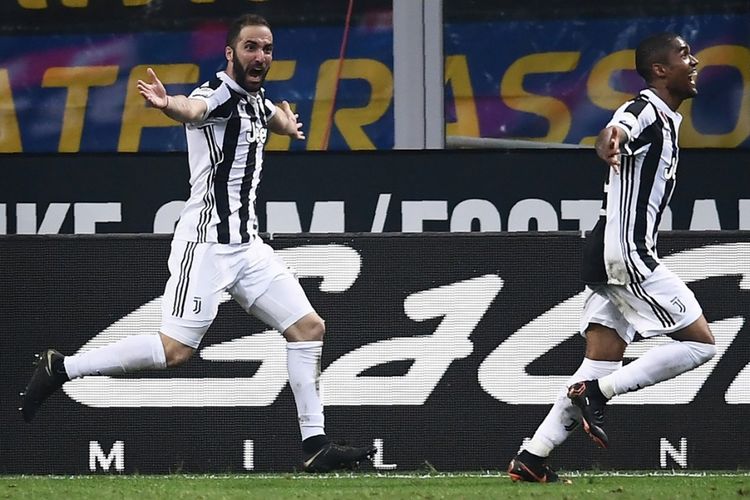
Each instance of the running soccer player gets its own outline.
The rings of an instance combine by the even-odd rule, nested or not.
[[[674,189],[678,159],[678,133],[682,116],[676,111],[682,102],[697,95],[696,80],[698,61],[683,38],[673,33],[663,33],[646,38],[638,45],[635,55],[636,69],[648,86],[633,99],[623,104],[597,138],[595,151],[611,168],[605,187],[605,197],[600,219],[586,240],[581,273],[588,291],[579,325],[586,340],[585,358],[528,444],[509,464],[508,473],[513,481],[554,482],[559,477],[545,462],[551,451],[563,442],[578,423],[598,446],[607,449],[609,442],[603,427],[605,404],[615,396],[637,390],[677,376],[706,362],[716,354],[714,339],[700,306],[691,290],[672,272],[660,263],[656,250],[658,225]],[[655,347],[633,362],[621,366],[625,350],[637,331],[644,338],[665,334],[676,341]]]
[[[285,100],[276,106],[267,99],[262,86],[272,63],[273,37],[269,23],[258,15],[243,15],[231,24],[225,44],[226,69],[188,95],[169,95],[153,70],[148,68],[150,81],[137,81],[138,90],[147,103],[186,126],[191,191],[176,228],[168,262],[170,274],[162,300],[162,323],[159,335],[133,335],[115,343],[67,357],[52,349],[43,352],[23,396],[21,411],[26,422],[32,420],[43,401],[69,380],[89,375],[116,375],[148,369],[161,369],[181,365],[192,356],[216,316],[222,292],[227,291],[246,310],[280,332],[287,341],[287,370],[297,409],[302,442],[304,471],[319,472],[352,468],[375,455],[374,447],[351,447],[332,443],[325,435],[323,408],[317,386],[325,325],[308,300],[302,288],[273,249],[259,238],[255,204],[268,130],[303,140],[302,125]]]

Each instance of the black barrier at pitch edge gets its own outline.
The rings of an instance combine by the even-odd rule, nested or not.
[[[313,304],[327,322],[322,381],[329,435],[356,443],[375,443],[380,451],[375,467],[379,470],[415,470],[427,462],[440,471],[502,469],[546,413],[558,387],[580,362],[583,343],[576,333],[582,288],[577,276],[582,239],[572,233],[537,234],[308,235],[276,237],[270,242],[296,271]],[[0,289],[4,290],[0,307],[4,344],[0,373],[3,377],[0,473],[84,473],[103,470],[137,473],[257,471],[292,471],[300,465],[299,438],[293,401],[286,379],[283,340],[232,302],[223,304],[198,353],[186,366],[172,371],[142,373],[120,378],[89,377],[69,384],[49,401],[31,424],[24,424],[14,406],[31,370],[32,354],[51,345],[68,354],[97,342],[106,343],[123,334],[155,332],[160,322],[159,300],[167,275],[168,237],[14,237],[0,238]],[[747,233],[664,233],[659,244],[666,264],[688,281],[703,306],[717,340],[718,355],[706,365],[682,377],[618,399],[608,410],[607,429],[613,446],[607,451],[596,450],[579,431],[552,456],[553,466],[565,469],[733,469],[750,467],[749,432],[745,423],[750,413],[750,339],[746,318],[750,303],[750,246]],[[639,355],[637,342],[628,355]]]
[[[265,161],[256,205],[260,230],[275,233],[322,232],[357,232],[581,230],[590,230],[598,218],[607,166],[590,150],[453,150],[435,151],[270,153]],[[123,155],[89,154],[81,155],[0,155],[0,162],[6,167],[0,189],[0,233],[136,233],[171,232],[189,193],[187,160],[183,154]],[[750,229],[750,198],[746,189],[750,182],[750,150],[683,150],[681,154],[677,185],[668,212],[661,221],[672,220],[672,229]]]

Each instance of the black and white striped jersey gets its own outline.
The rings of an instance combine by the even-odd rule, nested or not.
[[[275,106],[265,98],[263,89],[255,93],[248,93],[224,72],[218,72],[215,78],[205,83],[191,93],[189,97],[205,100],[208,109],[202,121],[185,125],[187,141],[191,191],[175,231],[175,239],[194,242],[243,243],[252,241],[257,234],[258,227],[255,209],[256,194],[260,179],[265,145],[268,133],[267,123],[276,111]]]
[[[660,263],[656,248],[658,228],[663,214],[674,190],[679,153],[678,142],[678,132],[682,116],[668,107],[652,90],[642,90],[638,96],[622,105],[614,114],[607,126],[617,125],[627,133],[628,141],[621,149],[621,163],[619,176],[611,169],[604,187],[605,197],[600,219],[587,239],[582,268],[584,281],[591,284],[605,283],[622,285],[643,282]]]

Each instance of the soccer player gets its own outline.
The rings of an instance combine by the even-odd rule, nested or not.
[[[332,443],[326,436],[318,382],[325,324],[308,300],[301,286],[273,249],[259,238],[255,205],[268,130],[304,140],[302,125],[285,100],[276,106],[267,99],[262,86],[272,63],[273,37],[269,22],[257,15],[243,15],[230,24],[225,46],[226,69],[188,95],[169,95],[153,70],[148,68],[149,81],[137,81],[138,90],[148,104],[186,126],[191,191],[176,228],[168,262],[170,274],[162,300],[162,324],[158,335],[134,335],[110,345],[66,357],[51,349],[43,353],[24,393],[21,409],[25,420],[30,422],[45,399],[69,380],[89,375],[115,375],[147,369],[162,369],[183,364],[191,357],[217,314],[221,294],[226,290],[247,311],[282,333],[287,341],[287,368],[298,413],[304,459],[303,468],[310,473],[351,468],[374,455],[374,447],[350,447]]]
[[[551,451],[565,440],[578,423],[598,446],[607,449],[609,442],[603,427],[605,403],[615,396],[640,389],[674,377],[703,364],[715,355],[714,339],[694,294],[676,275],[660,263],[656,250],[657,228],[674,188],[678,158],[678,132],[682,117],[676,111],[682,102],[696,95],[697,62],[684,38],[672,33],[663,33],[646,38],[638,45],[635,55],[636,68],[648,87],[619,108],[596,140],[596,152],[611,168],[605,187],[605,199],[600,219],[586,240],[583,254],[582,275],[587,291],[580,324],[586,343],[585,358],[528,444],[509,464],[508,473],[514,481],[553,482],[559,477],[545,462]],[[644,338],[665,334],[675,341],[654,348],[627,365],[622,365],[624,353],[637,331]]]

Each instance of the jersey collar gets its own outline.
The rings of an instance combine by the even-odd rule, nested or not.
[[[639,93],[643,96],[650,102],[655,105],[657,109],[665,114],[669,117],[673,119],[677,118],[678,120],[682,116],[677,112],[672,110],[655,92],[650,89],[644,89]]]

